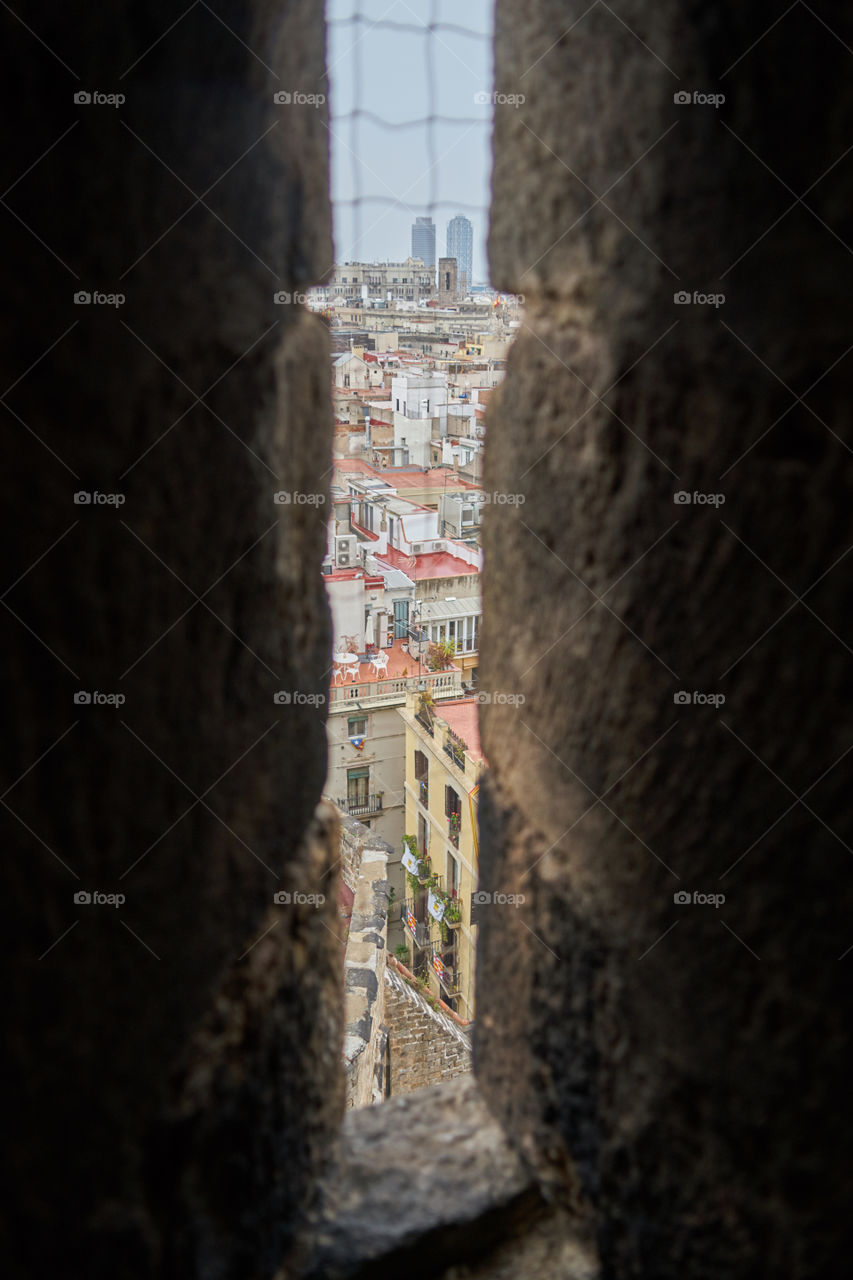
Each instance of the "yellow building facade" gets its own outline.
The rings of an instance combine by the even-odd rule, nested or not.
[[[479,781],[486,764],[479,745],[477,698],[470,697],[434,704],[412,693],[399,713],[405,722],[405,831],[403,858],[406,890],[401,915],[409,968],[424,982],[429,995],[441,999],[463,1019],[474,1019],[475,1005],[476,926],[471,924],[471,896],[478,886],[478,813]]]

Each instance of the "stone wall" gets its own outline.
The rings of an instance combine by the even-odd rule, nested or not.
[[[525,505],[486,508],[481,688],[524,693],[524,706],[485,705],[481,733],[490,768],[481,803],[481,887],[526,894],[525,908],[490,909],[480,927],[475,1070],[488,1100],[557,1203],[581,1207],[608,1276],[672,1279],[839,1275],[850,1261],[848,1076],[853,1025],[843,1013],[851,941],[853,816],[848,785],[853,664],[848,606],[853,576],[850,218],[853,166],[842,158],[853,134],[850,70],[851,14],[842,7],[775,9],[729,0],[711,7],[668,0],[591,7],[583,0],[497,0],[496,89],[526,95],[522,107],[497,106],[490,256],[493,283],[526,294],[526,315],[501,388],[490,401],[485,489],[525,495]],[[722,106],[696,100],[693,93],[724,95]],[[725,895],[715,907],[692,895]]]
[[[6,1274],[105,1277],[271,1276],[284,1260],[343,1112],[341,953],[335,897],[338,838],[333,813],[316,809],[324,776],[325,727],[311,700],[275,703],[275,692],[326,694],[331,640],[320,567],[327,538],[318,508],[273,503],[277,490],[326,494],[331,435],[327,330],[317,319],[273,298],[315,283],[331,263],[326,109],[277,106],[276,90],[325,91],[323,10],[312,0],[237,0],[176,8],[165,0],[118,0],[105,7],[31,1],[23,18],[0,11],[8,68],[0,89],[8,132],[3,152],[1,386],[7,448],[2,479],[4,704],[2,832],[8,875],[0,910],[11,983],[3,996],[10,1110],[2,1155],[6,1191],[2,1249]],[[274,903],[275,892],[325,893],[324,907]],[[120,106],[74,100],[97,91],[124,95]],[[97,892],[125,898],[117,907],[74,898]]]
[[[385,973],[385,1025],[387,1029],[390,1060],[391,1096],[408,1093],[470,1072],[472,1068],[471,1040],[465,1030],[439,1009],[434,1009],[421,994],[406,981],[394,966],[387,966]]]
[[[381,1100],[384,1095],[387,1034],[384,1024],[385,1014],[389,887],[387,873],[390,846],[367,828],[346,818],[342,838],[342,857],[350,875],[358,868],[345,960],[344,1059],[347,1082],[347,1107],[361,1107]]]

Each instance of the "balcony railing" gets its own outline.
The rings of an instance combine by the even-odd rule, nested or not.
[[[338,807],[344,812],[353,817],[359,817],[376,815],[383,811],[383,792],[360,798],[345,798],[336,800]]]
[[[338,685],[332,684],[329,690],[329,703],[332,710],[360,701],[403,705],[407,693],[416,691],[424,683],[435,699],[447,696],[458,697],[462,694],[461,671],[455,668],[440,672],[423,672],[403,677],[346,682]]]
[[[455,848],[459,847],[461,824],[461,816],[457,814],[450,814],[447,819],[448,833],[448,838]]]
[[[415,716],[415,718],[431,738],[434,736],[434,731],[432,722],[427,717],[420,713]]]
[[[424,807],[428,807],[429,801],[429,790],[428,781],[424,779],[416,779],[415,783],[420,802]]]
[[[433,951],[431,963],[432,970],[438,978],[442,990],[450,997],[460,994],[462,987],[461,975],[458,966],[452,967],[442,961],[440,949],[436,947]]]
[[[401,909],[401,921],[413,938],[418,947],[428,946],[429,941],[429,923],[425,921],[418,921],[415,917],[415,903],[411,900],[407,900]]]
[[[450,758],[455,765],[463,772],[465,771],[465,752],[460,746],[452,742],[447,742],[444,746],[444,751]]]

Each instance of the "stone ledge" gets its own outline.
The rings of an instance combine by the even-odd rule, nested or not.
[[[323,1188],[321,1203],[299,1275],[306,1280],[355,1280],[369,1275],[374,1280],[441,1276],[448,1267],[475,1262],[546,1217],[546,1208],[532,1180],[485,1105],[473,1076],[465,1076],[370,1107],[347,1112],[335,1168]]]

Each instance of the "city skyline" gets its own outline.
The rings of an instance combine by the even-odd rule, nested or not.
[[[472,0],[465,12],[464,25],[472,34],[453,32],[431,37],[436,53],[430,78],[423,52],[433,8],[423,0],[388,5],[387,0],[361,0],[364,22],[353,26],[350,0],[329,0],[329,35],[327,61],[329,85],[331,172],[334,219],[335,261],[403,261],[410,253],[411,227],[416,217],[431,216],[438,230],[439,244],[444,247],[447,222],[460,213],[472,220],[474,241],[475,283],[487,280],[487,239],[490,196],[492,105],[483,100],[492,90],[491,40],[493,20],[493,0]],[[436,21],[459,25],[459,17],[449,0],[436,0]]]

